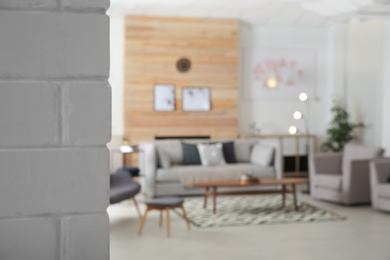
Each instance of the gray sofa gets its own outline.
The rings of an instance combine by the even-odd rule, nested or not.
[[[147,197],[155,197],[169,195],[202,195],[203,189],[187,187],[189,183],[195,181],[223,179],[238,179],[243,173],[251,173],[259,178],[281,178],[283,173],[282,153],[279,139],[268,139],[264,140],[252,139],[239,139],[235,140],[157,140],[141,142],[139,146],[140,148],[139,164],[143,176],[142,181],[142,190]],[[235,163],[215,166],[193,165],[183,165],[183,154],[181,142],[192,143],[196,143],[229,142],[233,141],[234,147],[234,153],[238,163]],[[256,147],[263,146],[272,149],[272,154],[268,165],[261,165],[256,162],[263,158],[255,158],[260,153],[252,154],[252,149],[256,144]],[[165,156],[169,156],[171,161],[171,165],[162,166],[161,149],[164,150]],[[259,187],[246,187],[245,190],[252,189],[271,189],[276,187]],[[225,191],[239,191],[243,188],[225,188]]]

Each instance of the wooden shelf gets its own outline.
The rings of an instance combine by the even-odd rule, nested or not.
[[[282,150],[283,148],[283,139],[295,139],[295,173],[294,177],[295,176],[308,176],[308,174],[302,175],[303,172],[300,171],[300,157],[301,155],[305,155],[309,156],[310,152],[311,151],[315,153],[317,152],[317,136],[312,134],[297,134],[293,135],[289,134],[262,134],[260,135],[240,135],[240,138],[276,138],[281,140],[282,146]],[[300,140],[303,139],[312,139],[309,143],[311,149],[309,149],[308,154],[301,154],[300,149]]]

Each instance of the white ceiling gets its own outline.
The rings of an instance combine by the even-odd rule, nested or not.
[[[111,0],[111,10],[108,12],[119,12],[129,14],[159,16],[195,17],[210,18],[232,18],[239,19],[250,24],[272,26],[326,26],[335,22],[341,22],[356,21],[356,19],[370,17],[386,18],[390,16],[390,0]]]

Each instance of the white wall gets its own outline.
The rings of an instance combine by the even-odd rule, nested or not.
[[[332,61],[330,58],[332,55],[330,48],[329,37],[329,29],[323,28],[314,29],[308,28],[295,28],[260,27],[256,26],[242,25],[241,30],[240,42],[241,46],[241,70],[245,62],[244,57],[244,50],[248,48],[261,48],[310,50],[316,52],[316,83],[315,87],[316,97],[310,97],[310,113],[309,111],[310,132],[319,135],[320,139],[324,136],[326,124],[329,108],[329,96],[332,91],[329,76],[330,69]],[[304,134],[304,122],[294,120],[292,116],[294,111],[299,110],[307,115],[305,104],[297,99],[289,101],[249,100],[244,99],[242,90],[246,80],[242,76],[240,80],[240,86],[239,129],[240,133],[245,134],[250,133],[249,124],[255,121],[260,126],[262,134],[287,134],[290,125],[296,125]]]
[[[351,120],[356,122],[361,120],[367,126],[364,130],[362,140],[363,144],[377,146],[381,144],[382,112],[383,79],[384,59],[384,34],[385,22],[380,20],[368,20],[366,21],[349,24],[346,31],[347,38],[346,45],[347,54],[346,55],[346,71],[345,69],[346,80],[347,108],[351,115]]]
[[[386,152],[386,156],[390,156],[390,73],[388,73],[390,70],[390,20],[387,20],[384,31],[384,80],[382,98],[382,103],[381,120],[382,118],[381,125],[381,145],[385,148]]]
[[[105,13],[109,0],[14,0],[0,2],[0,186],[0,260],[45,259],[72,260],[76,259],[109,260],[109,224],[106,209],[108,205],[108,152],[105,144],[111,139],[110,87],[108,83],[109,61],[109,21]]]

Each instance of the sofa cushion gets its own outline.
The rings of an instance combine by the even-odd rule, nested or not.
[[[316,174],[314,186],[323,188],[327,189],[336,190],[338,191],[341,190],[342,186],[342,175],[336,174]]]
[[[258,143],[253,146],[250,159],[251,163],[258,165],[265,166],[270,166],[273,160],[274,154],[274,147],[265,145]]]
[[[181,149],[180,141],[176,140],[162,140],[157,142],[156,143],[156,147],[158,158],[158,163],[161,167],[166,168],[170,167],[171,165],[182,164],[183,158],[182,147]]]
[[[236,155],[237,162],[250,162],[251,152],[253,145],[257,143],[258,141],[259,140],[243,139],[239,139],[234,141],[235,157]]]
[[[381,197],[385,198],[390,199],[390,184],[380,184],[377,186],[378,196]]]
[[[371,147],[367,146],[351,144],[347,144],[345,147],[343,154],[342,167],[342,172],[346,172],[350,171],[351,163],[352,160],[359,160],[370,159],[380,157],[383,155],[384,151],[383,149],[375,147]]]
[[[216,166],[197,166],[193,165],[187,166],[174,166],[170,168],[165,169],[161,168],[157,170],[156,177],[157,182],[179,182],[181,174],[191,174],[196,177],[194,177],[193,181],[197,180],[220,179],[238,179],[242,174],[247,173],[251,173],[255,176],[259,178],[275,178],[275,172],[273,167],[265,167],[251,164],[247,163],[239,163],[235,164]]]
[[[183,164],[186,165],[201,165],[201,161],[199,153],[197,146],[197,144],[192,144],[181,142],[182,151],[183,155]]]
[[[222,145],[221,143],[217,143],[215,144],[198,144],[197,146],[201,161],[202,165],[205,166],[210,166],[225,165],[226,163],[223,153],[222,149]]]

